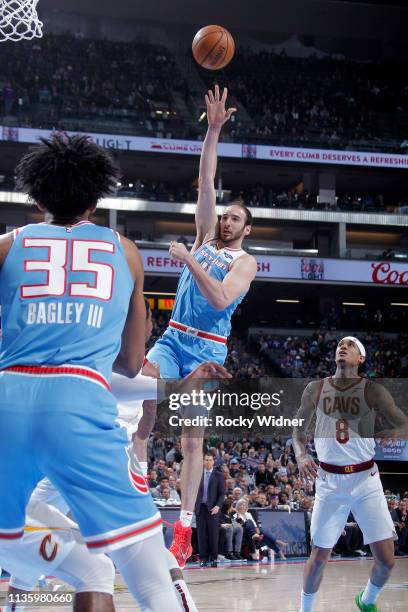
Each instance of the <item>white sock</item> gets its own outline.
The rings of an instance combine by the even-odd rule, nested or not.
[[[176,570],[175,575],[181,575],[181,578],[174,579],[174,575],[172,575],[173,585],[182,610],[185,612],[199,612],[190,593],[186,583],[182,577],[182,571],[173,555],[166,548],[167,556],[167,560],[170,573],[172,570]]]
[[[316,593],[310,593],[312,594],[305,593],[302,589],[301,598],[301,607],[300,612],[312,612],[316,595]]]
[[[146,478],[147,476],[148,466],[147,462],[143,461],[139,461],[139,464],[142,471],[144,477]]]
[[[184,580],[180,580],[173,583],[181,608],[185,612],[199,612],[194,602],[190,593]]]
[[[367,605],[370,604],[375,604],[376,601],[383,587],[379,587],[373,584],[372,583],[370,579],[369,579],[366,586],[361,599],[363,603]]]
[[[181,510],[180,514],[180,518],[181,522],[184,527],[190,527],[192,523],[193,512],[191,511],[185,510]]]

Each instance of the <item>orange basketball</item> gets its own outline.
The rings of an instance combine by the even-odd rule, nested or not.
[[[234,55],[235,49],[235,45],[234,40],[228,30],[223,27],[215,25],[210,25],[202,28],[197,32],[193,40],[192,47],[192,51],[194,58],[198,64],[204,68],[211,70],[218,70],[224,68],[230,62]]]

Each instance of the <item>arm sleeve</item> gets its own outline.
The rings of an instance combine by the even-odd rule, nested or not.
[[[157,379],[145,376],[140,373],[132,379],[126,377],[119,374],[113,373],[111,384],[112,393],[113,393],[119,402],[128,402],[140,400],[158,400],[159,387]]]

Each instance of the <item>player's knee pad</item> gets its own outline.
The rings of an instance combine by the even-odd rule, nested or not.
[[[96,555],[89,555],[89,562],[86,566],[81,568],[81,577],[77,579],[77,583],[74,586],[77,593],[84,592],[99,592],[113,594],[114,590],[114,585],[115,569],[113,563],[106,555],[100,554]]]

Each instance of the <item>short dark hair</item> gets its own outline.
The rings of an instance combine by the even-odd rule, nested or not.
[[[16,168],[17,187],[25,192],[37,203],[43,206],[52,214],[67,217],[83,214],[86,210],[96,205],[98,200],[102,197],[112,193],[116,187],[119,176],[119,169],[110,153],[95,143],[87,135],[68,136],[64,134],[54,134],[50,139],[41,138],[41,143],[31,148],[28,153],[23,156]]]
[[[238,206],[244,210],[246,217],[245,221],[245,225],[252,225],[253,221],[253,217],[252,214],[249,209],[244,203],[243,201],[238,199],[233,201],[228,204],[228,206],[232,206],[233,205]]]

